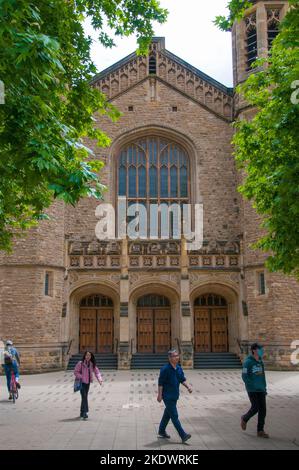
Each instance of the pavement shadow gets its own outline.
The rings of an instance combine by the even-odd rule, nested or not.
[[[157,441],[154,441],[150,443],[144,445],[144,447],[149,448],[153,448],[155,449],[160,446],[161,443],[160,440],[155,440]]]
[[[70,422],[75,422],[80,421],[80,417],[75,417],[77,418],[71,418],[59,420],[59,422],[67,422],[65,423]]]
[[[167,440],[167,441],[158,439],[157,440],[150,443],[144,445],[143,447],[149,448],[153,448],[155,449],[160,446],[161,448],[162,450],[163,448],[163,446],[176,446],[181,445],[181,443],[173,441],[173,442],[168,439]],[[189,444],[185,443],[185,444],[187,448]]]
[[[12,402],[11,400],[10,402],[7,398],[6,400],[4,399],[2,400],[0,400],[0,403],[11,404]]]

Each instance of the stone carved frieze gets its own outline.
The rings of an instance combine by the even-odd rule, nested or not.
[[[189,268],[195,268],[199,267],[202,268],[219,268],[217,269],[226,268],[236,268],[239,266],[240,244],[240,240],[226,241],[210,240],[205,240],[201,249],[196,251],[188,251],[189,259]]]
[[[72,239],[69,243],[69,255],[121,255],[121,241],[99,241],[95,240],[85,241],[76,240],[72,241]]]
[[[181,245],[180,241],[158,240],[160,241],[133,241],[129,242],[128,247],[129,255],[175,255],[181,253]]]
[[[218,255],[227,254],[231,254],[240,255],[240,240],[215,240],[211,240],[204,240],[203,245],[201,249],[196,251],[190,251],[189,254],[196,254],[209,255],[213,254]]]
[[[129,241],[128,245],[129,261],[129,267],[150,268],[162,268],[167,267],[178,268],[180,265],[181,243],[180,241],[167,240],[149,241],[137,241]]]

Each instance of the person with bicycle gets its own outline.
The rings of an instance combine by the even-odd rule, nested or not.
[[[13,398],[11,392],[11,376],[13,371],[17,387],[18,389],[22,388],[19,382],[19,374],[20,356],[17,350],[13,345],[13,342],[10,340],[6,340],[6,346],[4,352],[4,368],[7,381],[7,386],[9,394],[9,399],[11,400]]]

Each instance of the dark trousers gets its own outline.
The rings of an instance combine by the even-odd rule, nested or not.
[[[90,384],[82,383],[82,386],[80,391],[81,395],[81,404],[80,415],[82,416],[87,413],[88,413],[89,410],[88,405],[88,395]]]
[[[159,428],[159,434],[165,434],[167,425],[168,425],[169,421],[170,420],[171,420],[180,437],[183,438],[186,436],[186,432],[184,431],[178,418],[177,404],[177,400],[163,400],[165,405],[165,409],[164,412]]]
[[[251,407],[249,411],[243,416],[243,420],[247,423],[252,417],[258,413],[258,423],[257,430],[258,432],[263,431],[264,431],[264,427],[266,414],[266,393],[262,392],[248,392],[248,395],[251,403]]]

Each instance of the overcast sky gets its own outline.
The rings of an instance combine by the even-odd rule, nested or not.
[[[227,13],[226,6],[229,0],[160,0],[160,4],[169,11],[167,23],[163,25],[154,24],[155,36],[164,36],[166,41],[166,49],[173,53],[210,76],[227,86],[232,86],[232,61],[231,34],[219,31],[213,23],[213,19],[218,15]],[[103,70],[136,50],[136,37],[115,39],[117,46],[112,49],[105,49],[96,39],[96,35],[86,21],[86,32],[94,38],[94,43],[92,49],[92,57],[99,71]]]

